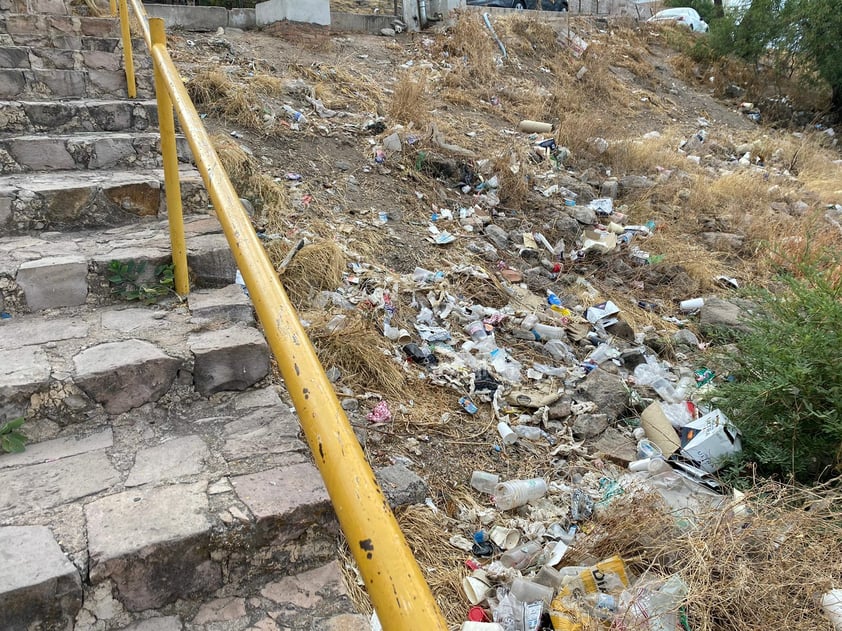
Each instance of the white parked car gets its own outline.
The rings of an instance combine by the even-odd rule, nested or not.
[[[707,32],[709,28],[708,24],[702,20],[697,11],[691,8],[673,8],[660,11],[647,20],[648,23],[657,23],[670,22],[688,27],[691,31],[698,32]]]

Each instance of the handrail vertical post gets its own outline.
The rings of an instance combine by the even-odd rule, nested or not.
[[[122,41],[123,46],[125,70],[127,81],[128,94],[129,98],[136,98],[137,93],[132,50],[131,34],[127,0],[119,0]]]
[[[178,162],[172,101],[167,90],[166,83],[158,65],[153,59],[155,88],[157,103],[160,138],[165,180],[165,189],[176,293],[184,298],[189,292],[189,282]],[[161,45],[166,48],[166,37],[164,20],[160,18],[149,19],[152,46]],[[121,0],[124,4],[127,0]]]
[[[117,4],[116,0],[109,0],[110,15],[113,16],[117,16]]]

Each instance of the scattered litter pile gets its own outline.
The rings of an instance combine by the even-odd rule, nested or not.
[[[713,382],[728,375],[708,349],[731,340],[757,306],[739,296],[742,285],[758,282],[781,260],[797,261],[817,243],[839,243],[838,165],[808,137],[752,137],[755,122],[739,113],[667,80],[657,86],[646,38],[633,30],[572,21],[562,31],[517,15],[494,21],[499,47],[479,15],[469,13],[433,33],[405,41],[375,37],[334,43],[343,63],[281,40],[211,36],[177,46],[192,95],[222,132],[216,139],[247,207],[373,465],[404,465],[425,478],[429,488],[427,503],[398,509],[399,520],[451,625],[478,630],[723,630],[832,628],[821,606],[842,583],[842,528],[832,491],[763,486],[746,496],[729,493],[715,474],[742,448],[738,419],[729,419],[704,397]],[[279,57],[261,60],[248,45]],[[620,137],[616,120],[632,122]],[[355,590],[359,606],[367,607],[363,590]]]

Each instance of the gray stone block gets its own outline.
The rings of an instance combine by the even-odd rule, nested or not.
[[[153,618],[138,622],[118,630],[120,631],[182,631],[183,627],[181,620],[178,616],[167,616],[163,617]]]
[[[10,631],[33,629],[49,630],[71,628],[73,620],[82,603],[81,580],[77,570],[64,554],[48,528],[41,526],[13,526],[0,529],[0,609],[3,629]]]
[[[264,543],[281,543],[298,539],[313,523],[328,528],[335,527],[333,511],[328,494],[318,470],[311,463],[301,463],[246,475],[232,477],[231,482],[237,495],[255,517]]]
[[[39,69],[23,71],[31,90],[39,93],[46,92],[50,95],[61,98],[83,97],[86,92],[85,72],[73,70]]]
[[[120,481],[120,476],[111,464],[103,450],[71,456],[58,460],[30,466],[22,469],[12,469],[0,471],[0,512],[7,516],[28,511],[55,507],[106,490]]]
[[[52,308],[74,306],[84,304],[88,294],[87,277],[87,262],[82,256],[66,256],[45,258],[21,264],[16,275],[17,284],[23,289],[28,307],[33,311]]]
[[[178,599],[209,593],[221,585],[221,571],[219,565],[210,559],[210,523],[208,515],[208,502],[204,483],[189,485],[173,485],[145,490],[135,490],[109,496],[96,500],[85,507],[90,558],[90,579],[94,586],[110,578],[116,588],[116,598],[130,611],[159,608]]]
[[[203,469],[204,464],[210,457],[210,452],[207,446],[200,437],[196,435],[177,438],[156,446],[138,451],[135,457],[135,463],[124,485],[128,487],[171,480],[200,473]]]
[[[375,470],[375,476],[389,503],[392,508],[414,504],[423,504],[428,493],[428,486],[424,480],[405,466],[401,464],[397,464]]]
[[[587,400],[595,403],[599,412],[607,415],[609,420],[617,418],[626,408],[628,404],[629,391],[621,377],[599,368],[592,371],[577,387],[576,392]]]
[[[26,84],[26,80],[23,69],[14,69],[0,68],[0,98],[13,98],[17,97],[24,91]]]
[[[27,48],[23,47],[18,47],[2,46],[0,49],[0,67],[5,68],[30,68],[29,52]]]
[[[266,454],[277,454],[291,452],[303,453],[305,449],[304,445],[297,437],[300,429],[296,418],[285,408],[279,406],[274,408],[259,408],[227,424],[223,430],[224,444],[222,450],[223,457],[229,461],[247,459]]]
[[[45,320],[38,317],[31,316],[27,317],[16,318],[0,327],[0,347],[7,350],[27,346],[36,346],[47,343],[71,339],[79,339],[88,335],[89,327],[87,323],[71,318],[60,318],[49,320]]]
[[[100,344],[81,352],[73,358],[75,369],[74,382],[92,398],[102,404],[108,414],[118,414],[152,401],[157,401],[171,386],[181,362],[167,355],[153,344],[140,340],[133,339],[124,341]]]
[[[48,386],[51,373],[51,366],[44,351],[39,348],[30,346],[19,349],[6,351],[0,351],[0,413],[10,416],[16,416],[24,411],[32,394],[43,390]]]
[[[109,428],[83,438],[65,437],[27,445],[26,449],[23,453],[5,454],[0,460],[0,469],[41,463],[61,459],[80,454],[103,450],[109,448],[113,445],[113,439],[112,430]]]
[[[253,308],[250,299],[239,285],[232,284],[219,289],[202,289],[192,292],[188,297],[188,305],[194,318],[202,319],[225,320],[250,324],[254,322]]]
[[[242,326],[237,326],[226,329],[192,335],[188,340],[188,344],[194,356],[194,385],[201,394],[207,395],[223,390],[244,390],[266,376],[269,370],[269,349],[262,335],[255,329]]]

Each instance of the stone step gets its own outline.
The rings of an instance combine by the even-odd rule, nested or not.
[[[63,0],[0,0],[0,11],[12,13],[25,13],[44,14],[67,15],[71,14]]]
[[[30,34],[35,35],[54,34],[114,38],[120,38],[120,23],[118,19],[109,17],[102,18],[96,17],[44,14],[37,12],[30,12],[16,13],[11,12],[0,15],[0,34],[21,35]],[[33,0],[48,2],[52,0]]]
[[[0,33],[0,44],[7,46],[24,46],[42,49],[50,48],[88,52],[99,52],[118,53],[122,55],[122,39],[115,37],[101,37],[67,34],[56,32],[40,32],[36,33]],[[146,50],[145,40],[138,38],[132,38],[133,51],[137,52]]]
[[[29,98],[70,98],[127,97],[127,85],[124,71],[87,69],[81,70],[0,68],[0,99]],[[137,95],[141,98],[151,98],[153,94],[151,73],[141,71],[136,74]]]
[[[160,138],[158,133],[104,133],[84,132],[71,135],[26,135],[0,139],[0,173],[22,173],[34,171],[54,171],[80,169],[109,169],[152,168],[161,166]],[[177,136],[176,142],[179,161],[183,163],[192,163],[192,154],[185,138]]]
[[[0,234],[19,234],[32,231],[53,230],[73,230],[126,224],[140,219],[166,215],[166,206],[162,168],[130,171],[59,171],[47,173],[0,175]],[[186,214],[207,212],[207,195],[199,173],[193,167],[183,166],[180,178],[183,207]]]
[[[78,70],[92,69],[97,70],[122,71],[124,67],[122,50],[109,51],[64,49],[52,47],[24,46],[16,45],[14,46],[0,46],[0,68]],[[148,69],[152,67],[151,58],[145,55],[138,55],[134,62],[135,70]]]
[[[143,131],[157,126],[157,106],[155,100],[76,100],[74,101],[0,101],[0,118],[3,122],[2,129],[9,133],[49,132],[58,134],[79,131]]]
[[[7,417],[27,416],[66,426],[73,423],[87,423],[93,418],[118,415],[159,400],[175,386],[186,386],[206,397],[223,390],[244,390],[266,377],[269,369],[269,352],[265,340],[255,327],[248,300],[239,285],[224,288],[197,290],[185,306],[173,300],[146,309],[144,305],[123,303],[91,309],[83,307],[56,309],[47,314],[24,314],[4,320],[0,327],[0,358],[0,413]],[[0,512],[11,510],[0,502]]]
[[[336,556],[337,526],[327,493],[299,435],[298,421],[272,385],[241,392],[219,392],[208,398],[178,384],[158,401],[114,416],[93,410],[85,425],[57,427],[57,423],[33,417],[25,425],[26,431],[43,437],[20,454],[0,455],[0,559],[0,601],[4,606],[4,629],[60,629],[92,630],[131,628],[162,607],[180,624],[164,628],[217,629],[229,617],[254,619],[255,624],[273,610],[282,628],[332,628],[328,626],[297,626],[310,619],[327,622],[338,614],[351,611],[336,562],[324,567]],[[163,331],[168,323],[140,316],[134,332],[141,333],[153,321]],[[125,327],[135,322],[125,314],[117,319]],[[30,570],[18,571],[26,563]]]
[[[127,300],[127,285],[117,286],[109,281],[109,265],[114,261],[144,266],[137,276],[137,281],[147,287],[161,287],[155,275],[156,267],[171,263],[171,250],[167,222],[154,220],[100,231],[75,233],[44,233],[39,237],[8,237],[0,239],[0,309],[14,316],[50,309],[88,304],[93,306]],[[198,287],[219,287],[235,282],[236,266],[216,218],[193,216],[186,219],[185,230],[188,252],[188,264],[193,284]]]

